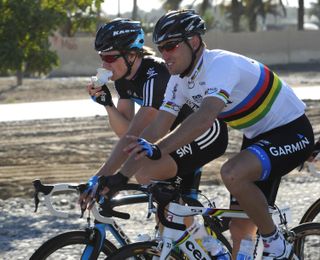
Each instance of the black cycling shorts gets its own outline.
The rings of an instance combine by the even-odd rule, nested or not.
[[[266,197],[270,205],[274,204],[276,195],[278,190],[278,184],[281,178],[300,165],[308,158],[312,151],[314,143],[314,136],[312,127],[307,117],[304,115],[285,125],[281,126],[259,135],[252,139],[245,138],[244,136],[241,150],[245,149],[256,155],[261,161],[263,168],[260,181],[255,182],[258,187],[259,187]],[[238,204],[234,197],[231,196],[231,204]]]
[[[178,149],[170,154],[176,163],[178,168],[177,175],[183,179],[182,183],[183,189],[191,188],[198,189],[199,183],[195,184],[195,179],[200,179],[199,174],[201,174],[198,169],[206,164],[224,154],[228,144],[228,130],[226,124],[222,121],[216,119],[212,127],[203,134],[197,138],[192,142]]]

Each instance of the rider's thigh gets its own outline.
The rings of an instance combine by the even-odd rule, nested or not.
[[[141,166],[135,175],[137,181],[141,184],[146,184],[150,183],[151,180],[164,180],[172,178],[176,176],[177,170],[177,166],[175,162],[170,155],[164,155],[158,160],[154,160],[146,159],[148,158],[143,159]]]
[[[230,184],[235,182],[237,183],[243,181],[251,181],[253,182],[259,180],[261,176],[262,168],[261,162],[257,156],[246,150],[244,150],[239,153],[230,159],[222,166],[221,171],[221,176],[224,182]]]

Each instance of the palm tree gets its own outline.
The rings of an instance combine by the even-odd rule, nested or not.
[[[243,6],[241,2],[241,1],[236,0],[232,0],[231,5],[231,14],[232,24],[233,32],[239,32],[240,30],[240,19],[242,12]]]
[[[304,0],[299,0],[298,13],[298,30],[303,30],[304,20]]]
[[[162,0],[163,3],[164,1],[163,8],[168,11],[169,10],[175,10],[179,9],[180,5],[182,1],[183,0]]]
[[[138,16],[137,18],[138,15],[137,14],[138,11],[137,0],[133,0],[133,7],[132,16],[132,20],[137,20]]]
[[[260,16],[265,19],[268,13],[275,15],[279,15],[280,14],[277,8],[277,4],[275,4],[273,0],[232,0],[230,5],[223,6],[227,9],[226,10],[230,15],[230,19],[232,20],[232,24],[233,32],[240,32],[240,25],[241,17],[243,16],[247,19],[248,23],[248,27],[250,31],[256,31],[257,27],[257,17]],[[286,11],[284,6],[282,0],[278,0],[278,3],[281,7],[284,16],[286,16]]]
[[[313,15],[318,18],[318,25],[320,25],[320,0],[319,0],[315,3],[311,3],[310,14],[311,15]]]

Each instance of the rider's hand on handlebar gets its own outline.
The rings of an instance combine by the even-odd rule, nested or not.
[[[123,185],[127,184],[127,183],[129,179],[120,172],[117,173],[117,174],[109,176],[103,176],[100,178],[99,179],[99,190],[101,195],[107,196],[110,198],[118,191],[120,190]]]
[[[117,174],[109,176],[94,176],[90,178],[87,184],[87,189],[80,196],[78,202],[83,210],[87,209],[91,210],[95,202],[99,200],[101,194],[103,196],[107,196],[110,198],[124,185],[128,183],[128,178],[119,172]]]
[[[93,87],[95,86],[91,83],[92,84],[87,85],[87,90],[89,94],[93,100],[101,105],[106,106],[110,106],[110,107],[114,106],[112,99],[112,96],[110,91],[106,85],[104,85],[100,87]]]
[[[98,184],[99,178],[99,177],[95,175],[90,178],[87,183],[87,187],[85,191],[81,194],[80,195],[78,202],[83,210],[90,209],[91,209],[96,199],[96,195],[98,191],[98,187],[99,183]]]

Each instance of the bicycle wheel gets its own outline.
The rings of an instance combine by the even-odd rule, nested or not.
[[[120,248],[116,251],[110,254],[107,259],[110,260],[119,260],[119,259],[123,260],[127,259],[144,260],[149,260],[156,259],[152,257],[155,257],[160,256],[160,253],[157,241],[150,241],[146,242],[140,242],[127,245]],[[167,257],[167,260],[185,260],[188,258],[185,258],[182,254],[178,252],[172,251],[169,257]]]
[[[68,259],[68,260],[75,259],[80,259],[83,252],[86,246],[92,244],[92,239],[90,240],[88,232],[84,231],[71,231],[56,236],[47,241],[35,251],[29,260],[40,260],[47,259],[45,260]],[[109,240],[105,240],[99,257],[98,259],[105,259],[109,254],[117,249]]]
[[[294,251],[296,255],[301,260],[308,260],[319,259],[320,253],[320,223],[317,223],[314,222],[310,223],[305,223],[291,229],[294,233],[295,234],[294,239]]]
[[[303,216],[300,222],[300,224],[302,223],[311,222],[315,220],[315,221],[320,222],[320,198],[312,204],[307,210]]]

